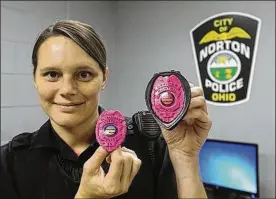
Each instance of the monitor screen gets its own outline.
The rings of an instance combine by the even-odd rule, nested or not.
[[[258,194],[258,176],[257,169],[258,163],[258,150],[257,145],[253,144],[246,144],[231,142],[229,142],[207,139],[200,152],[199,159],[200,170],[201,176],[203,183],[216,186],[218,187],[222,187],[254,194]]]

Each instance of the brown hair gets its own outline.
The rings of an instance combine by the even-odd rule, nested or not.
[[[102,41],[100,37],[90,25],[78,21],[70,20],[60,20],[47,28],[40,34],[35,43],[32,54],[33,74],[35,74],[37,68],[38,56],[38,51],[42,43],[49,38],[55,36],[61,36],[59,35],[65,36],[71,39],[76,43],[89,55],[95,60],[96,60],[104,73],[105,73],[106,63],[106,50]]]

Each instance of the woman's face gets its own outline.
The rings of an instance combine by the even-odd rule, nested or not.
[[[92,58],[80,47],[70,39],[62,36],[48,38],[40,47],[38,54],[38,64],[34,79],[35,79],[35,85],[37,89],[41,106],[51,119],[60,126],[69,127],[75,127],[88,121],[92,121],[97,114],[98,108],[100,91],[105,87],[106,79],[101,69],[96,61]]]

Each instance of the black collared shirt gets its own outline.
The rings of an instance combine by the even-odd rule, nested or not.
[[[0,169],[1,188],[0,192],[1,198],[19,199],[73,199],[79,187],[82,171],[83,164],[91,157],[99,145],[95,138],[88,148],[78,156],[58,135],[52,128],[50,121],[47,121],[38,131],[31,133],[22,133],[15,137],[12,142],[1,147],[1,165]],[[131,124],[124,142],[122,145],[135,151],[138,157],[143,162],[137,175],[134,179],[127,193],[114,198],[119,199],[124,199],[128,198],[133,199],[152,199],[156,198],[171,199],[177,198],[176,184],[173,170],[166,148],[160,149],[164,151],[163,156],[158,158],[162,160],[160,163],[160,171],[158,170],[157,175],[154,175],[148,149],[148,144],[144,139]],[[102,166],[107,173],[108,171],[108,165],[105,161]]]

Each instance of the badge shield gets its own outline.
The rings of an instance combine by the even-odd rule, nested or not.
[[[242,13],[232,12],[228,12],[212,16],[200,23],[191,30],[190,33],[194,58],[197,69],[197,73],[200,86],[203,88],[205,98],[207,103],[221,106],[234,105],[243,103],[249,100],[254,71],[255,62],[257,51],[261,21],[254,16]]]
[[[183,75],[178,71],[171,70],[173,71],[168,71],[157,73],[152,77],[147,86],[145,94],[145,99],[147,107],[149,111],[152,115],[158,124],[164,128],[170,130],[176,127],[180,121],[185,115],[189,107],[191,98],[191,92],[189,83]]]

